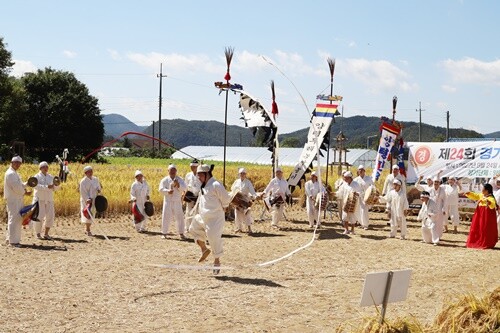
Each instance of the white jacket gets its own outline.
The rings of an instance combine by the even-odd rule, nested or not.
[[[5,174],[4,179],[4,197],[7,201],[16,200],[22,200],[25,192],[25,187],[22,182],[18,173],[11,167],[9,167]]]
[[[185,178],[185,182],[187,187],[187,191],[193,192],[192,193],[196,196],[198,196],[201,187],[201,183],[197,176],[192,172],[190,172],[186,174]]]
[[[212,177],[208,181],[205,186],[201,190],[199,200],[199,205],[198,210],[200,215],[202,219],[205,223],[212,221],[222,220],[223,222],[225,216],[224,212],[224,208],[229,206],[231,198],[229,194],[226,190],[222,184]]]
[[[184,181],[180,176],[175,176],[173,180],[170,176],[165,176],[160,182],[159,187],[159,191],[164,197],[164,201],[181,201],[183,192],[186,191],[187,187]],[[173,186],[174,180],[177,180],[179,184],[178,188]],[[174,191],[171,193],[167,192],[171,189]]]
[[[54,191],[58,190],[60,186],[54,186],[53,188],[49,188],[48,185],[53,185],[53,181],[54,177],[48,173],[44,175],[41,171],[34,176],[37,178],[38,182],[37,186],[34,189],[34,195],[33,202],[37,201],[42,202],[54,202]]]
[[[250,198],[254,199],[258,196],[257,195],[253,186],[250,180],[246,178],[242,181],[241,178],[237,178],[232,185],[231,190],[232,193],[240,192],[244,195],[249,197]]]
[[[401,189],[398,193],[393,188],[388,194],[384,196],[385,201],[387,202],[386,205],[387,210],[391,212],[391,216],[397,219],[405,218],[404,211],[408,210],[409,206],[407,198],[406,192]]]

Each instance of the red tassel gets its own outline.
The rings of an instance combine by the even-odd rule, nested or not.
[[[276,102],[274,100],[272,103],[272,113],[273,115],[277,115],[278,113],[278,107]]]
[[[231,79],[231,77],[229,71],[227,71],[226,76],[225,74],[224,78],[226,81],[230,81]]]

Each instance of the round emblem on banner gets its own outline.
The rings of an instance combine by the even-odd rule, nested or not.
[[[426,146],[422,146],[418,147],[413,155],[413,160],[417,166],[421,167],[422,166],[426,166],[430,165],[433,161],[434,160],[434,156],[430,147]]]

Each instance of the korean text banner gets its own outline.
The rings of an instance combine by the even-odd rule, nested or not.
[[[490,178],[500,173],[500,142],[490,141],[478,141],[474,142],[445,142],[439,143],[409,142],[409,159],[408,182],[415,182],[421,174],[424,178],[436,176],[441,171],[441,177],[451,177],[449,176],[472,178]]]
[[[400,129],[390,124],[384,122],[380,127],[381,131],[381,136],[375,162],[375,167],[373,171],[372,177],[374,181],[378,180],[387,161],[390,154],[392,148],[395,143],[396,139],[400,132]]]

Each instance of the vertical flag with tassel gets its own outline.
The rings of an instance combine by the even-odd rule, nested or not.
[[[407,177],[406,172],[404,161],[404,142],[402,137],[400,137],[398,147],[397,164],[399,168],[400,173],[406,178]]]
[[[275,170],[278,168],[279,164],[279,148],[278,129],[276,125],[276,118],[278,114],[278,106],[276,102],[276,98],[274,80],[271,80],[272,103],[272,107],[271,111],[274,121],[275,126],[274,130],[274,134],[271,141],[272,149],[273,176],[274,178],[275,176]]]
[[[36,202],[30,205],[24,206],[24,207],[20,209],[19,213],[22,217],[22,225],[24,226],[28,225],[30,221],[38,221],[39,208],[39,204],[37,200]]]

